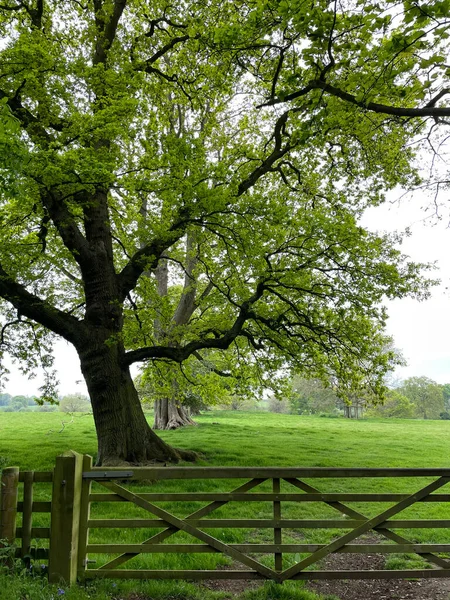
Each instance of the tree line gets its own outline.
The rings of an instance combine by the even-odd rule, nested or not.
[[[273,396],[266,400],[244,395],[226,395],[216,399],[215,403],[208,402],[207,398],[197,395],[193,392],[185,398],[184,410],[190,415],[190,422],[184,424],[195,424],[192,417],[211,408],[234,410],[267,410],[271,412],[301,415],[342,416],[350,418],[371,417],[394,418],[439,419],[450,420],[450,383],[440,384],[425,376],[419,376],[400,381],[388,390],[382,402],[369,393],[357,395],[346,402],[341,399],[331,387],[326,387],[320,380],[295,377],[291,380],[290,390],[281,400]],[[58,404],[43,402],[37,396],[11,395],[3,392],[0,396],[0,412],[29,412],[35,410],[43,412],[60,411],[70,413],[79,412],[84,413],[93,412],[88,396],[78,393],[65,395],[59,398]],[[146,393],[141,393],[141,400],[146,412],[152,411],[156,414],[155,405],[157,401],[149,395],[146,387]],[[139,382],[136,386],[141,389]]]
[[[303,415],[344,416],[351,418],[368,417],[435,419],[450,420],[450,384],[439,384],[426,376],[412,377],[396,383],[395,387],[388,389],[382,401],[368,392],[357,395],[345,402],[337,396],[333,389],[325,386],[318,380],[295,377],[292,381],[291,394],[280,402],[274,398],[269,400],[268,407],[273,412],[280,412]]]
[[[92,412],[91,404],[88,397],[79,393],[65,395],[60,397],[57,403],[47,401],[43,400],[36,396],[17,395],[13,396],[7,393],[0,393],[0,412],[29,412],[33,411],[46,412],[54,412],[58,410],[62,412],[72,413],[73,412],[84,412],[82,413]]]

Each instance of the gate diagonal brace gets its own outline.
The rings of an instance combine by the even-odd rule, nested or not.
[[[370,519],[350,532],[332,542],[323,548],[313,553],[308,557],[282,572],[279,578],[282,581],[288,580],[309,566],[345,545],[356,538],[368,531],[383,523],[396,514],[400,512],[446,484],[450,481],[450,477],[442,477],[434,482],[426,486],[417,492],[376,516]]]
[[[185,518],[188,519],[201,518],[210,514],[217,509],[228,503],[228,501],[215,501],[190,514]],[[169,527],[141,543],[146,544],[157,544],[174,535],[179,529],[175,527]],[[101,566],[99,570],[104,569],[112,569],[124,563],[138,555],[138,553],[124,553]],[[267,480],[265,479],[257,479],[255,478],[233,490],[230,493],[246,492],[256,487]]]
[[[172,525],[175,529],[187,532],[194,537],[204,542],[213,548],[227,555],[245,565],[250,567],[260,574],[269,579],[278,579],[279,574],[255,560],[206,533],[187,523],[183,520],[176,517],[162,508],[156,506],[137,495],[129,491],[115,483],[101,481],[102,485],[129,501],[141,507]]]
[[[365,515],[338,501],[323,501],[332,508],[350,517],[358,519],[369,519]],[[413,544],[412,541],[398,534],[391,530],[374,527],[375,531],[387,539],[400,544]],[[417,552],[415,553],[430,563],[445,569],[449,569],[450,565],[449,561],[432,553]],[[308,493],[322,493],[318,489],[298,479],[285,478],[285,481],[302,490]]]

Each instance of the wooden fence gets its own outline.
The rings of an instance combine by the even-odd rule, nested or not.
[[[91,457],[69,452],[57,458],[54,473],[19,472],[15,467],[3,470],[0,521],[0,537],[11,543],[21,540],[15,556],[25,559],[47,559],[50,582],[85,580],[99,577],[149,579],[268,579],[281,583],[286,580],[450,577],[450,558],[441,555],[450,553],[450,543],[417,543],[394,530],[410,530],[433,528],[450,529],[450,519],[398,519],[399,514],[417,503],[450,503],[450,493],[441,493],[450,480],[450,469],[397,469],[234,467],[191,467],[103,468],[93,467]],[[432,568],[399,570],[331,571],[320,570],[322,559],[335,552],[375,554],[414,553],[422,557]],[[140,555],[157,553],[167,555],[173,553],[221,553],[232,560],[232,568],[211,570],[135,569],[126,568],[128,561]],[[382,481],[410,477],[416,487],[407,493],[361,493],[323,492],[320,488],[326,484],[341,485],[355,479]],[[140,543],[89,543],[89,532],[103,528],[155,530]],[[159,484],[174,480],[207,480],[229,485],[237,479],[230,491],[161,492]],[[91,518],[91,507],[121,501],[149,513],[147,518]],[[271,543],[227,543],[207,532],[218,528],[270,532]],[[248,502],[268,508],[263,518],[209,518],[218,509]],[[337,534],[327,544],[303,543],[305,532],[317,529],[337,529]],[[336,512],[336,518],[304,518],[304,508],[311,503],[322,503]],[[33,501],[34,484],[52,482],[52,501]],[[350,504],[382,503],[389,505],[370,518]],[[195,502],[203,505],[187,516],[177,516],[168,506]],[[33,527],[33,515],[37,512],[51,512],[51,528]],[[352,543],[369,532],[388,543]],[[178,531],[190,536],[192,543],[166,543]],[[116,555],[97,568],[88,568],[96,555]],[[150,482],[151,492],[133,491],[137,485],[127,486],[128,482]],[[33,538],[49,540],[49,548],[32,549]],[[302,543],[284,543],[286,537],[300,538]],[[18,494],[19,483],[23,483],[22,501]],[[260,556],[272,555],[271,565]],[[21,514],[21,524],[15,525]]]

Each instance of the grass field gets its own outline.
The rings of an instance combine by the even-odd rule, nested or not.
[[[203,457],[199,464],[225,466],[323,466],[362,467],[448,467],[450,460],[448,451],[450,422],[369,419],[359,421],[314,417],[304,417],[266,413],[210,412],[198,417],[198,427],[163,433],[163,437],[173,445],[197,450]],[[95,456],[96,440],[91,416],[69,417],[60,413],[0,413],[0,457],[4,457],[9,465],[19,465],[21,469],[51,470],[56,456],[69,448]],[[186,582],[101,582],[87,588],[61,589],[46,585],[45,580],[2,576],[0,583],[0,598],[46,600],[60,596],[75,600],[125,598],[131,589],[156,599],[185,600],[237,597],[225,592],[213,592]],[[193,555],[156,555],[132,558],[129,568],[144,568],[152,559],[152,568],[211,568],[229,562],[225,557],[207,554]],[[323,491],[392,491],[414,491],[427,482],[404,479],[388,482],[384,479],[372,480],[354,479],[339,483],[339,489],[329,481],[313,481]],[[314,600],[316,596],[304,590],[300,582],[281,586],[267,585],[258,590],[242,593],[239,598],[247,600]],[[93,530],[90,543],[139,543],[152,534],[150,530],[104,530]],[[272,531],[251,532],[241,529],[228,530],[210,530],[211,534],[228,543],[259,542],[271,541]],[[215,513],[213,517],[266,518],[271,510],[269,503],[252,503],[233,504],[226,513]],[[304,503],[300,505],[283,505],[283,516],[288,518],[294,509],[297,518],[336,518],[337,513],[319,503]],[[93,518],[125,518],[146,516],[137,507],[132,514],[127,504],[97,504],[93,509]],[[403,513],[400,518],[450,518],[450,510],[442,503],[416,505]],[[446,529],[429,530],[414,530],[413,537],[418,542],[448,543]],[[311,530],[307,541],[323,544],[344,530]],[[158,490],[179,491],[193,491],[192,482],[167,482],[158,484]],[[421,566],[420,559],[399,558],[394,554],[390,559],[390,568],[407,564],[411,569]],[[375,514],[389,505],[351,505],[367,515]],[[170,510],[181,516],[198,508],[196,503],[181,506],[167,505]],[[219,491],[213,482],[203,481],[197,491]],[[295,532],[285,532],[283,543],[298,543]],[[48,515],[36,515],[35,526],[48,525]],[[184,534],[178,533],[169,542],[192,542]],[[258,556],[258,560],[271,566],[272,556]],[[98,555],[96,568],[109,559],[107,555]],[[43,499],[50,493],[48,488],[39,492],[35,499]],[[299,556],[286,555],[286,567]],[[237,484],[223,481],[223,491]]]

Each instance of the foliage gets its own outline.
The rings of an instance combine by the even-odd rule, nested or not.
[[[326,388],[322,382],[316,380],[306,379],[296,376],[292,382],[292,394],[290,398],[291,410],[292,414],[308,414],[331,413],[335,410],[338,403],[338,398],[332,389]]]
[[[0,406],[5,406],[9,405],[11,398],[12,398],[10,394],[4,393],[2,394],[0,394]]]
[[[231,370],[227,373],[231,376],[223,376],[217,372],[220,364],[225,374],[227,366],[234,370],[234,366],[229,365],[225,366],[224,361],[218,359],[214,361],[205,359],[201,361],[195,360],[186,360],[182,367],[172,363],[164,363],[153,365],[153,368],[148,368],[134,381],[142,402],[146,404],[153,404],[157,399],[170,398],[194,409],[221,404],[230,404],[233,398],[238,394],[242,395],[244,386],[239,385],[239,378],[236,372],[233,378]]]
[[[444,400],[444,403],[446,410],[450,410],[450,384],[446,383],[448,384],[443,384],[441,387]]]
[[[406,396],[397,390],[390,390],[387,395],[383,403],[379,403],[372,407],[367,412],[367,416],[376,416],[394,418],[411,418],[415,416],[415,407],[413,402]]]
[[[440,414],[444,411],[444,399],[442,387],[429,378],[423,376],[421,377],[412,377],[404,381],[402,385],[398,390],[401,394],[403,394],[411,401],[414,406],[415,416],[425,419],[436,419],[440,418]]]
[[[8,412],[25,411],[29,411],[35,409],[37,406],[36,398],[34,396],[30,396],[18,395],[13,397],[9,394],[2,394],[0,397],[0,410]]]
[[[286,414],[290,412],[290,407],[289,403],[287,399],[279,399],[274,396],[270,396],[268,403],[268,408],[269,412],[280,414]]]

